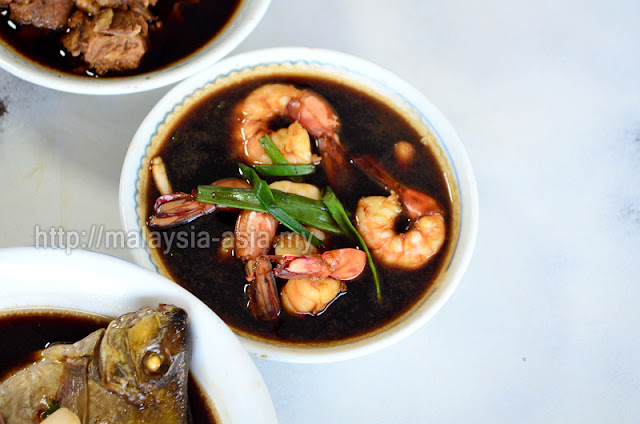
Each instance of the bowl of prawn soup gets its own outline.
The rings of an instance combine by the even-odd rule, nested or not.
[[[70,0],[44,0],[35,9],[21,0],[3,0],[0,5],[0,67],[21,79],[56,90],[81,94],[107,95],[135,93],[170,85],[200,71],[221,59],[241,43],[259,23],[269,6],[270,0],[188,1],[160,0],[104,0],[100,2],[77,2]]]
[[[458,284],[470,260],[475,242],[478,218],[476,183],[465,149],[450,124],[433,105],[407,83],[376,65],[338,52],[305,48],[282,48],[250,52],[225,59],[206,71],[179,84],[154,107],[135,134],[125,159],[120,184],[120,218],[127,232],[139,233],[146,242],[131,251],[136,262],[169,277],[201,298],[236,332],[249,352],[270,359],[295,362],[326,362],[357,357],[383,348],[407,336],[428,321],[444,304]],[[283,177],[260,176],[277,196],[311,196],[314,207],[324,208],[317,221],[305,211],[296,215],[302,224],[318,228],[324,224],[325,249],[317,250],[303,241],[305,252],[278,249],[288,230],[279,225],[274,239],[267,236],[259,256],[246,256],[238,249],[244,212],[217,209],[207,202],[204,191],[254,192],[252,188],[238,189],[217,188],[208,184],[229,185],[228,178],[245,179],[254,171],[238,171],[247,164],[260,171],[262,153],[257,141],[267,132],[290,166],[314,166],[315,173],[285,183],[271,183]],[[330,218],[327,185],[345,208],[347,217],[367,244],[379,281],[378,285],[362,244],[340,233],[342,227]],[[380,244],[385,235],[375,226],[382,220],[392,242]],[[170,186],[170,192],[158,182],[157,174]],[[267,229],[267,219],[252,222]],[[154,174],[157,163],[162,163],[162,172]],[[176,245],[180,238],[186,240],[181,248]]]

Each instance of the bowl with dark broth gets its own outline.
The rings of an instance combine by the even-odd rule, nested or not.
[[[273,424],[277,421],[269,395],[254,364],[233,333],[211,310],[188,292],[157,274],[122,260],[89,251],[35,248],[0,249],[0,337],[4,348],[0,349],[0,414],[5,422],[39,422],[46,411],[57,407],[66,408],[92,422],[117,422],[208,423],[254,422]],[[246,408],[245,401],[251,401],[252,409]]]
[[[439,111],[415,89],[384,69],[360,59],[337,52],[305,48],[283,48],[251,52],[226,59],[175,87],[154,107],[134,136],[125,160],[120,183],[121,220],[126,231],[146,241],[132,251],[137,263],[163,274],[201,299],[233,329],[250,352],[271,359],[296,362],[323,362],[351,358],[383,348],[415,331],[437,312],[457,286],[472,256],[478,221],[477,191],[471,166],[457,134]]]
[[[198,72],[222,58],[245,39],[262,19],[270,0],[237,0],[215,1],[185,0],[0,0],[0,66],[18,77],[34,83],[58,90],[83,94],[124,94],[153,89],[174,83]]]

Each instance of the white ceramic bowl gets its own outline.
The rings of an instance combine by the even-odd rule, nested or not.
[[[35,248],[0,249],[0,311],[5,312],[14,309],[37,309],[50,308],[86,312],[111,317],[116,317],[146,306],[156,306],[160,303],[171,303],[183,308],[189,313],[193,339],[193,355],[190,371],[201,387],[213,401],[221,423],[249,423],[276,424],[277,420],[270,398],[263,381],[253,362],[231,331],[209,308],[181,287],[157,274],[125,261],[110,256],[89,251]]]
[[[455,223],[449,250],[441,273],[417,308],[407,316],[382,331],[363,339],[342,344],[323,347],[297,347],[278,345],[239,337],[250,352],[265,358],[295,362],[328,362],[356,357],[385,347],[407,336],[428,321],[442,306],[456,288],[471,258],[478,226],[478,200],[476,183],[470,163],[462,144],[452,127],[440,112],[414,88],[387,70],[358,58],[336,52],[310,48],[278,48],[251,52],[227,58],[201,73],[183,82],[170,91],[152,110],[140,126],[131,143],[124,162],[120,184],[120,211],[122,224],[127,232],[141,234],[146,217],[140,217],[138,209],[140,171],[152,139],[163,123],[180,107],[194,98],[202,88],[226,77],[234,78],[241,72],[258,68],[271,69],[272,65],[301,66],[314,72],[368,87],[391,102],[397,109],[413,116],[431,133],[430,143],[440,157],[453,199],[453,210],[451,218]],[[149,269],[158,270],[145,246],[140,246],[132,252],[135,261]]]
[[[39,65],[29,60],[0,44],[0,67],[20,78],[33,83],[57,90],[81,94],[105,95],[124,94],[139,92],[161,87],[174,83],[197,73],[221,59],[242,42],[253,30],[261,20],[268,7],[270,0],[244,0],[230,23],[211,41],[193,54],[163,69],[132,76],[96,79],[96,78],[68,75]]]

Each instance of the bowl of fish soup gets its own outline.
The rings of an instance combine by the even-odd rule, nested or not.
[[[176,281],[209,305],[237,334],[250,352],[271,359],[296,362],[326,362],[356,357],[383,348],[414,332],[437,312],[457,286],[471,258],[478,225],[477,189],[471,166],[457,134],[438,110],[414,88],[384,69],[363,60],[337,52],[305,48],[284,48],[250,52],[226,59],[175,87],[153,108],[133,138],[123,166],[120,184],[121,220],[126,231],[139,234],[147,243],[132,251],[135,261]],[[287,231],[280,224],[276,238],[261,256],[248,257],[238,251],[239,227],[246,212],[230,212],[207,196],[249,195],[252,190],[227,180],[245,178],[258,185],[244,165],[263,171],[258,156],[264,154],[255,140],[265,133],[272,135],[274,145],[294,164],[286,139],[297,145],[299,125],[311,146],[302,168],[315,166],[312,174],[303,176],[303,183],[314,185],[316,191],[308,212],[291,211],[303,225],[322,229],[328,235],[325,249],[309,254],[278,253],[279,238]],[[329,185],[372,254],[364,256],[362,243],[354,242],[331,215],[326,202]],[[393,239],[404,246],[397,255],[391,245],[375,246],[381,235],[371,224],[381,217],[372,212],[400,208],[385,225]],[[277,203],[297,199],[273,177],[263,175],[260,179],[271,185]],[[275,283],[260,265],[271,262]],[[300,184],[300,176],[287,182],[286,187]],[[376,284],[369,256],[381,280]],[[409,244],[416,237],[421,240],[417,247]]]
[[[0,4],[0,67],[24,80],[53,89],[81,94],[107,95],[140,92],[172,84],[198,72],[222,58],[241,43],[259,23],[269,5],[270,0],[233,0],[224,2],[155,0],[108,0],[75,2],[71,0],[37,0],[31,4],[18,0],[2,0]]]
[[[277,423],[276,417],[264,384],[255,366],[233,334],[209,309],[189,293],[162,277],[135,265],[106,255],[80,250],[65,251],[61,249],[12,248],[0,250],[0,284],[3,295],[0,299],[0,326],[10,322],[14,328],[25,329],[19,335],[25,344],[34,341],[28,337],[30,332],[41,342],[74,342],[117,317],[149,307],[156,308],[162,304],[172,304],[187,312],[190,327],[191,351],[189,395],[200,400],[191,405],[192,413],[208,415],[202,409],[211,408],[216,421],[205,419],[201,422],[219,423],[244,422]],[[5,326],[0,329],[4,343],[14,340],[12,352],[2,352],[4,366],[24,363],[25,358],[5,357],[23,350],[21,343],[15,342],[17,335]],[[164,393],[166,405],[172,404],[172,397]],[[245,400],[251,401],[252,409],[245,408]],[[109,341],[109,346],[118,346],[118,342]],[[3,388],[0,383],[0,403]],[[4,408],[0,413],[7,419]],[[46,334],[37,333],[44,328]],[[1,373],[6,374],[7,370],[2,368]],[[178,322],[184,318],[177,315]],[[25,386],[24,391],[33,389]],[[29,321],[35,316],[37,320]]]

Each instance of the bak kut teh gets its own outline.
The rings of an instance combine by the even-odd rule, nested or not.
[[[135,75],[163,68],[196,52],[214,38],[231,21],[241,2],[237,0],[212,1],[204,0],[0,0],[0,39],[6,47],[39,64],[63,73],[96,77],[103,77]]]

